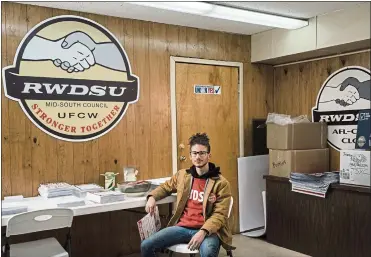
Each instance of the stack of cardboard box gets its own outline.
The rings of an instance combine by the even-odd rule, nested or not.
[[[321,173],[329,171],[329,148],[327,148],[327,123],[311,122],[304,122],[302,123],[293,123],[285,125],[280,125],[273,123],[267,123],[267,147],[269,150],[269,174],[276,176],[289,178],[291,172],[302,173]]]

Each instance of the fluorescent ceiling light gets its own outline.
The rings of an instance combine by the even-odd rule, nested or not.
[[[234,8],[215,5],[203,2],[127,2],[133,4],[174,11],[205,16],[210,17],[234,21],[247,23],[279,28],[290,29],[296,29],[304,27],[308,25],[308,21],[297,19],[284,17],[276,15],[262,13]]]
[[[201,2],[129,2],[130,4],[141,5],[156,8],[187,13],[194,14],[198,14],[203,15],[207,13],[211,12],[215,5],[205,3]]]

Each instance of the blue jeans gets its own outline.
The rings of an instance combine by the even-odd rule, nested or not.
[[[164,249],[173,245],[178,244],[184,243],[188,244],[191,239],[199,230],[197,229],[190,229],[177,226],[173,226],[162,229],[148,238],[142,241],[141,246],[141,257],[156,257],[156,250]],[[209,236],[206,236],[204,240],[201,244],[199,250],[201,257],[217,257],[219,252],[220,246],[220,242],[218,237],[215,233]]]

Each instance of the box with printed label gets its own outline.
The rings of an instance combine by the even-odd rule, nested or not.
[[[282,177],[290,177],[290,172],[303,173],[321,173],[329,171],[329,148],[323,149],[297,150],[277,150],[269,149],[269,175],[277,176]]]
[[[371,152],[364,150],[341,150],[340,153],[340,183],[357,185],[364,186],[370,186],[370,156]]]
[[[327,148],[327,124],[322,122],[307,122],[303,123],[297,123],[282,125],[271,123],[267,123],[267,149],[288,150],[299,150],[316,149],[320,149]]]
[[[356,141],[355,148],[358,149],[370,150],[371,148],[371,111],[369,110],[362,110],[359,112],[358,119]]]

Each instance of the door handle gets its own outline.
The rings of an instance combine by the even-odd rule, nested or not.
[[[180,161],[185,161],[186,159],[186,157],[185,156],[181,156],[179,157]]]

